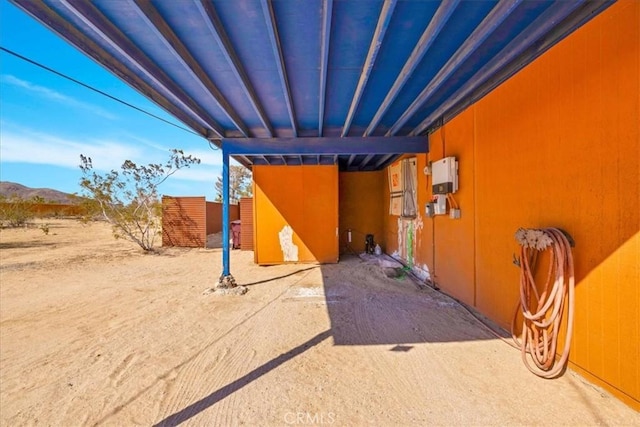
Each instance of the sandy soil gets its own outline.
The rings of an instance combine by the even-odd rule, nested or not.
[[[255,267],[251,252],[232,251],[232,271],[238,283],[251,289],[245,296],[220,296],[203,292],[214,284],[220,272],[221,249],[164,249],[155,255],[145,255],[129,242],[113,239],[107,224],[81,225],[75,221],[55,220],[47,236],[39,229],[0,231],[0,425],[36,425],[225,425],[640,425],[639,414],[571,372],[556,381],[545,381],[533,376],[524,368],[516,351],[494,337],[461,307],[433,290],[419,290],[410,279],[389,279],[380,268],[352,257],[332,266],[298,265]]]

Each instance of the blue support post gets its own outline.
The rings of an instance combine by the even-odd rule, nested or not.
[[[229,248],[230,232],[229,193],[229,155],[224,149],[222,154],[223,158],[223,181],[222,185],[223,195],[222,221],[223,257],[223,276],[228,276],[230,273],[230,261]]]
[[[222,152],[223,167],[222,174],[222,230],[223,270],[219,282],[218,287],[223,288],[231,288],[236,286],[235,281],[230,272],[230,230],[229,187],[229,154],[223,143]]]

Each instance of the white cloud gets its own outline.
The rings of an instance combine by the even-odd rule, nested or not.
[[[176,147],[171,147],[131,133],[127,132],[122,135],[129,141],[136,142],[142,144],[147,147],[152,148],[159,152],[151,156],[149,161],[163,163],[169,155],[169,153],[172,148],[183,149],[185,155],[190,155],[201,160],[201,165],[217,166],[222,167],[222,154],[221,150],[201,149],[192,149],[181,147],[179,143]],[[206,147],[206,140],[201,139],[201,144],[196,145],[199,147]]]
[[[222,171],[218,168],[205,165],[201,165],[197,166],[193,166],[187,169],[182,169],[176,172],[170,179],[175,179],[191,181],[208,182],[213,186],[221,172]]]
[[[162,152],[167,155],[171,147],[166,146],[150,140],[128,132],[124,132],[123,135],[126,139],[140,143],[146,146]]]
[[[94,169],[99,170],[105,170],[118,169],[124,160],[129,159],[133,161],[139,161],[144,160],[143,154],[139,149],[122,143],[103,140],[86,140],[82,142],[41,133],[23,130],[17,133],[3,129],[0,141],[0,158],[3,163],[21,163],[44,164],[72,168],[78,168],[80,161],[79,155],[83,154],[92,158]]]
[[[211,150],[185,150],[185,155],[191,155],[195,157],[200,159],[202,165],[217,166],[222,166],[222,152],[219,150],[215,151]]]
[[[5,74],[5,75],[0,76],[0,81],[5,84],[7,84],[24,89],[32,93],[74,108],[82,109],[111,120],[117,119],[117,116],[98,106],[84,102],[43,86],[40,86],[18,78],[12,75]]]
[[[15,163],[44,164],[75,169],[79,167],[80,161],[80,154],[91,157],[94,169],[98,171],[107,171],[120,168],[121,164],[128,159],[140,164],[146,164],[153,162],[163,163],[168,155],[168,150],[163,160],[156,154],[144,150],[144,146],[98,139],[80,141],[38,132],[23,128],[6,129],[12,127],[5,123],[0,123],[1,132],[0,137],[0,160],[4,163]],[[201,164],[177,171],[170,179],[214,183],[221,172],[221,156],[219,152],[195,151],[186,150],[185,154],[192,155],[201,159]]]

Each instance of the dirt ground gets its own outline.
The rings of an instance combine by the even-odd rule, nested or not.
[[[521,363],[519,353],[493,336],[456,303],[431,289],[419,290],[409,278],[388,278],[380,268],[352,256],[337,265],[307,265],[255,266],[252,252],[232,251],[231,268],[237,282],[250,288],[245,296],[221,296],[204,292],[215,283],[221,271],[221,249],[162,249],[159,254],[145,255],[129,242],[113,239],[107,224],[82,225],[72,220],[54,220],[47,236],[39,228],[0,231],[0,425],[85,425],[355,425],[640,425],[640,414],[572,372],[555,381],[542,380],[529,373]]]

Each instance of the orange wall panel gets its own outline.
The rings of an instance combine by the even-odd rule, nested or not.
[[[419,154],[414,156],[405,156],[393,164],[395,165],[403,159],[415,157],[417,161],[417,214],[415,218],[403,218],[399,216],[388,215],[390,198],[388,175],[387,171],[384,172],[384,182],[383,199],[385,220],[383,226],[386,244],[385,248],[386,252],[408,264],[413,265],[424,272],[432,269],[433,226],[425,215],[425,204],[430,201],[431,195],[426,193],[428,177],[423,172],[427,162],[427,154]],[[412,248],[414,256],[412,260],[407,260],[408,248],[407,231],[411,227],[415,230]]]
[[[258,264],[277,264],[286,262],[281,242],[280,233],[288,226],[293,230],[292,243],[297,247],[297,258],[291,262],[308,262],[333,263],[338,261],[338,173],[337,166],[253,166],[254,188],[254,210],[255,222],[254,247],[255,259]]]
[[[518,270],[511,261],[519,249],[513,235],[519,227],[560,227],[569,232],[577,242],[573,251],[576,269],[576,312],[570,364],[574,369],[608,389],[635,408],[640,406],[640,273],[640,1],[623,0],[616,3],[436,132],[430,136],[430,160],[454,155],[460,162],[460,191],[454,195],[462,211],[462,219],[454,220],[447,217],[423,218],[424,226],[417,237],[423,241],[416,251],[416,264],[426,262],[444,291],[472,305],[504,327],[508,328],[518,293]],[[385,214],[384,225],[390,254],[396,249],[397,218]],[[431,197],[428,180],[422,182],[419,175],[420,210],[424,211],[424,201]],[[386,182],[382,192],[388,201]]]
[[[339,236],[338,221],[338,203],[339,199],[338,188],[338,166],[321,166],[315,167],[301,166],[304,196],[299,199],[303,209],[304,223],[304,232],[301,236],[314,261],[325,263],[334,263],[338,261],[338,240]],[[320,173],[317,168],[323,168]]]
[[[469,143],[474,131],[474,116],[467,111],[457,117],[455,121],[440,130],[431,137],[429,159],[434,161],[451,156],[457,158],[459,169],[459,189],[453,196],[462,213],[460,219],[452,219],[447,215],[439,215],[425,219],[425,226],[435,226],[434,234],[436,246],[434,267],[432,272],[439,287],[445,292],[470,305],[475,305],[475,242],[474,229],[476,220],[475,215],[474,175],[475,171],[474,145]],[[426,192],[431,194],[432,179],[428,178]]]
[[[475,255],[474,226],[475,222],[474,165],[474,145],[469,143],[468,135],[473,135],[474,115],[466,112],[456,119],[455,123],[448,124],[445,131],[437,131],[430,139],[430,151],[428,155],[417,155],[418,183],[418,216],[414,219],[403,219],[389,215],[386,222],[386,236],[390,243],[387,253],[401,252],[398,246],[402,237],[397,235],[403,233],[399,226],[399,222],[412,221],[416,231],[414,245],[415,258],[413,262],[417,267],[429,272],[443,291],[470,305],[474,305],[475,297],[475,276],[474,271]],[[425,211],[425,204],[432,200],[431,176],[427,176],[422,172],[429,161],[435,161],[448,156],[455,156],[459,163],[460,188],[454,197],[462,212],[461,219],[452,220],[446,215],[437,215],[431,218],[427,217]],[[389,195],[388,190],[385,186],[385,200],[388,205]],[[434,252],[434,238],[436,247]]]
[[[383,248],[385,247],[383,216],[388,210],[388,204],[384,203],[384,199],[380,189],[385,182],[386,171],[376,172],[343,172],[339,174],[339,215],[340,249],[342,253],[350,249],[358,253],[365,251],[365,240],[366,234],[373,234],[375,242]],[[350,228],[352,232],[352,241],[347,249],[347,232]]]
[[[640,378],[637,357],[640,352],[640,265],[637,254],[640,225],[640,170],[639,41],[640,3],[619,2],[474,106],[475,122],[477,223],[476,230],[478,268],[476,272],[478,308],[505,326],[512,315],[506,301],[517,299],[517,277],[518,272],[508,261],[517,249],[512,232],[519,227],[557,226],[568,231],[576,241],[574,252],[576,267],[576,313],[571,362],[640,405]]]

